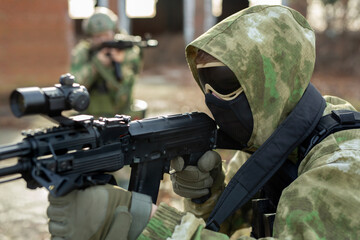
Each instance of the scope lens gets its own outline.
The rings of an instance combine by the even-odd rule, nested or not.
[[[46,109],[47,101],[46,103],[46,98],[44,94],[39,87],[30,87],[28,88],[19,88],[15,90],[11,93],[10,99],[10,103],[13,114],[17,117],[20,117],[25,115],[32,114],[42,113],[47,110]]]
[[[16,117],[19,117],[23,115],[25,111],[25,105],[24,98],[19,92],[15,91],[14,91],[11,96],[10,100],[11,104],[11,108],[13,113]]]

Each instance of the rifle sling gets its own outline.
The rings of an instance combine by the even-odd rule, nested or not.
[[[360,128],[360,112],[349,110],[334,110],[329,114],[322,117],[314,130],[305,140],[299,147],[299,153],[301,160],[305,157],[313,147],[324,139],[331,134],[342,130],[346,130],[351,129]]]
[[[301,162],[314,146],[318,144],[328,136],[339,131],[353,129],[360,129],[360,112],[349,110],[333,110],[331,113],[321,117],[315,129],[298,148],[299,159],[296,165],[287,159],[284,164],[279,169],[264,186],[260,192],[260,199],[252,199],[253,213],[252,236],[256,238],[272,236],[272,228],[275,218],[276,208],[283,189],[289,185],[293,181],[297,178],[297,174],[298,168]]]
[[[325,101],[313,85],[310,82],[302,97],[291,113],[279,126],[275,131],[265,142],[245,163],[237,172],[226,187],[223,193],[222,193],[207,222],[206,228],[211,230],[218,231],[222,222],[235,211],[253,197],[277,171],[285,161],[290,153],[294,151],[296,147],[302,143],[305,139],[315,128],[322,115],[326,105]]]

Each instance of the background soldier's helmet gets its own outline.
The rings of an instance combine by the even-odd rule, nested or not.
[[[117,30],[117,16],[110,9],[103,7],[96,7],[93,15],[91,16],[87,19],[83,21],[83,25],[82,26],[84,33],[91,35],[98,33],[107,31],[112,30],[116,32]]]

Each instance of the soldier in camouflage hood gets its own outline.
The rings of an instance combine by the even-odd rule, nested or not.
[[[254,152],[267,141],[298,104],[309,84],[315,61],[315,34],[303,16],[291,9],[279,6],[256,6],[237,13],[221,22],[190,44],[186,50],[186,56],[191,70],[195,79],[205,94],[207,104],[219,126],[232,137],[249,152]],[[357,206],[360,200],[358,187],[360,160],[360,130],[355,129],[338,132],[326,138],[312,149],[302,161],[298,169],[298,178],[283,190],[277,208],[274,226],[274,236],[279,238],[300,239],[336,239],[340,238],[355,239],[359,237],[360,231]],[[332,110],[344,109],[355,110],[351,104],[337,97],[325,96],[326,108],[322,111],[322,115],[330,114]],[[207,203],[205,208],[200,208],[197,204],[187,201],[187,210],[202,216],[211,211],[215,204]],[[205,63],[199,62],[199,56],[204,51],[215,58]],[[288,157],[294,162],[300,161],[294,152]],[[239,86],[232,82],[228,79],[238,79]],[[230,169],[229,174],[234,175],[234,170]],[[230,77],[229,68],[235,77]]]
[[[239,12],[229,17],[212,28],[190,44],[186,49],[186,57],[195,79],[205,94],[206,102],[220,128],[227,134],[244,150],[252,154],[239,170],[255,161],[254,157],[268,145],[279,151],[293,139],[281,139],[272,137],[288,127],[288,119],[298,116],[296,124],[300,127],[316,125],[318,120],[304,124],[300,120],[314,119],[312,115],[327,115],[333,110],[345,109],[355,110],[351,104],[337,97],[315,95],[307,105],[321,106],[315,111],[298,111],[304,104],[303,99],[309,97],[308,93],[316,90],[309,84],[315,61],[315,35],[308,23],[298,12],[283,6],[255,6]],[[299,158],[297,144],[286,156],[294,163],[301,163],[298,167],[298,177],[282,191],[277,207],[272,237],[262,239],[358,239],[360,235],[359,205],[360,201],[359,183],[360,179],[360,130],[352,129],[337,132],[328,136],[314,147],[303,159]],[[233,179],[238,177],[231,168],[225,181],[232,178],[224,190],[224,176],[220,167],[215,167],[217,174],[211,174],[213,181],[205,184],[203,179],[198,180],[194,175],[200,176],[206,167],[198,165],[200,170],[187,172],[183,178],[188,177],[188,188],[206,194],[201,188],[211,187],[211,197],[203,204],[192,203],[189,199],[186,205],[187,212],[181,212],[162,203],[157,207],[153,205],[151,214],[146,214],[142,219],[152,216],[138,239],[227,239],[235,229],[222,229],[226,234],[206,229],[204,218],[213,209],[219,197],[230,186]],[[127,200],[125,206],[129,210],[130,193],[125,191],[120,197],[120,189],[107,195]],[[176,185],[179,179],[175,177],[174,186],[179,190],[191,195],[191,191],[187,191],[185,181]],[[266,162],[258,162],[260,167],[267,168],[271,159],[265,157]],[[203,157],[211,162],[216,158],[207,152]],[[248,236],[233,235],[232,239],[253,239]],[[239,158],[235,158],[230,166],[239,166]],[[124,231],[126,236],[129,226],[123,220]],[[119,224],[116,217],[109,217],[113,223]],[[288,134],[300,132],[294,127]],[[109,206],[105,204],[105,209],[114,209]],[[272,145],[273,141],[283,143]],[[96,191],[90,188],[86,191]],[[130,212],[135,219],[136,215]],[[301,136],[295,136],[302,140]]]
[[[76,77],[76,81],[87,87],[90,93],[90,104],[87,113],[99,117],[112,117],[116,114],[127,114],[131,115],[130,108],[133,101],[132,92],[135,81],[141,69],[141,59],[140,48],[136,46],[125,50],[109,49],[105,48],[98,51],[91,51],[105,41],[114,41],[114,34],[118,32],[117,27],[117,16],[109,9],[102,7],[96,7],[93,15],[83,22],[83,32],[88,35],[89,39],[83,40],[78,43],[72,51],[71,72]],[[115,64],[120,69],[121,77],[117,77],[115,73]]]

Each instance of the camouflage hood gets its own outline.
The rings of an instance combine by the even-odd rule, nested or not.
[[[313,71],[315,60],[315,36],[311,27],[301,14],[289,8],[282,6],[254,6],[239,12],[225,19],[188,45],[186,49],[186,56],[189,66],[196,81],[199,82],[195,61],[198,48],[210,54],[228,66],[235,74],[244,90],[252,111],[254,122],[253,132],[248,144],[249,147],[259,148],[293,109],[303,94],[310,80]]]

